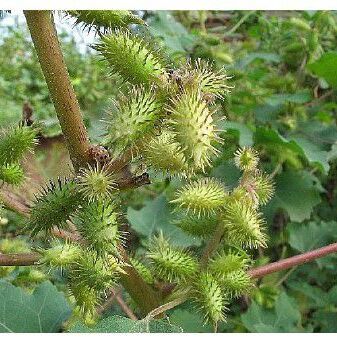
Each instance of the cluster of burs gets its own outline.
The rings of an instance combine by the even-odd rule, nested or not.
[[[149,41],[127,28],[143,21],[127,11],[71,11],[66,14],[72,16],[87,29],[95,29],[100,40],[94,47],[106,60],[112,73],[119,75],[127,85],[128,92],[117,98],[107,118],[106,134],[102,142],[113,158],[119,158],[127,153],[131,154],[130,159],[164,174],[181,178],[185,183],[171,202],[175,206],[176,225],[189,234],[203,239],[205,248],[203,252],[197,249],[193,251],[174,246],[160,233],[149,241],[147,252],[142,258],[135,257],[126,262],[120,254],[124,235],[120,230],[121,216],[119,201],[120,192],[116,180],[116,174],[109,165],[98,162],[90,167],[84,168],[73,177],[52,182],[45,188],[32,205],[26,229],[33,236],[43,237],[46,233],[51,242],[48,249],[39,249],[41,256],[40,264],[62,269],[67,278],[71,297],[76,303],[78,310],[87,322],[95,318],[96,308],[109,289],[116,284],[126,264],[132,264],[148,285],[155,287],[158,282],[171,284],[173,289],[170,295],[163,299],[163,303],[184,294],[203,312],[205,319],[214,323],[225,319],[226,309],[230,300],[248,292],[253,286],[247,271],[252,262],[247,251],[267,244],[259,208],[272,197],[273,185],[269,177],[258,169],[259,157],[252,148],[239,149],[235,154],[235,164],[243,172],[238,185],[230,192],[221,181],[205,176],[205,172],[211,165],[211,161],[217,154],[221,140],[217,126],[221,116],[217,116],[216,107],[229,92],[228,77],[224,71],[215,71],[206,63],[199,60],[186,62],[175,68],[162,56],[162,52]],[[30,127],[22,126],[3,132],[0,141],[1,180],[15,184],[23,174],[18,163],[23,152],[33,147],[35,131]],[[54,239],[55,229],[63,230],[75,227],[78,239],[74,241]]]

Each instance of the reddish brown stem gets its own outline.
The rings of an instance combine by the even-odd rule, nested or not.
[[[40,255],[37,253],[21,253],[17,254],[0,254],[0,266],[23,266],[32,265],[38,262]]]
[[[261,267],[254,268],[249,271],[250,276],[253,278],[261,278],[269,274],[291,268],[295,266],[310,262],[325,256],[333,253],[337,253],[337,243],[333,243],[324,247],[301,254],[274,262]],[[35,253],[26,253],[22,254],[0,254],[0,266],[25,265],[31,265],[37,262],[39,258],[39,255]]]
[[[276,262],[271,263],[264,266],[255,268],[249,271],[250,276],[254,278],[261,278],[269,274],[291,268],[292,267],[307,263],[330,254],[337,252],[337,243],[333,243],[324,247],[314,250],[301,254],[288,258],[280,260]]]

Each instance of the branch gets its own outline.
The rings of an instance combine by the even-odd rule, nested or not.
[[[28,253],[8,254],[1,254],[0,252],[0,266],[25,266],[32,265],[36,264],[39,260],[40,256],[40,254],[36,253]]]
[[[249,273],[252,278],[261,278],[269,274],[280,271],[284,270],[303,264],[310,262],[330,254],[337,253],[337,242],[329,245],[304,253],[288,258],[280,260],[276,262],[271,263],[264,266],[251,269]],[[31,265],[38,261],[39,254],[35,253],[24,253],[20,254],[0,254],[0,266],[19,265]],[[121,254],[125,257],[126,252],[121,250]],[[63,232],[61,237],[65,237],[67,232]]]
[[[46,82],[58,117],[71,159],[75,169],[77,170],[81,167],[84,167],[89,160],[89,142],[87,133],[81,116],[80,107],[70,80],[56,32],[51,11],[24,11],[29,29]]]
[[[296,266],[313,261],[317,259],[333,253],[337,253],[337,242],[332,244],[328,245],[318,249],[314,250],[301,254],[274,262],[261,267],[254,268],[249,271],[250,276],[253,278],[261,278],[269,274],[287,269]]]
[[[224,233],[224,226],[220,223],[214,233],[212,237],[208,242],[202,255],[201,260],[201,265],[204,266],[208,263],[207,262],[214,252],[215,252],[219,245],[221,241],[222,237]]]
[[[3,203],[5,207],[11,210],[16,212],[21,215],[26,216],[28,216],[29,212],[29,207],[15,194],[9,191],[0,191],[0,199]]]
[[[124,301],[121,295],[121,289],[116,290],[112,288],[109,296],[105,302],[99,307],[97,309],[97,313],[101,315],[104,312],[110,308],[113,304],[116,301],[120,307],[129,318],[133,320],[138,320],[137,316],[136,316],[130,308]]]

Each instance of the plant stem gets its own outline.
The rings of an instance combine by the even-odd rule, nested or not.
[[[250,11],[243,16],[229,31],[225,32],[225,35],[229,35],[234,33],[249,17],[251,15],[256,12],[254,11],[256,10],[251,10],[253,11]]]
[[[41,256],[37,253],[19,253],[17,254],[0,254],[0,266],[22,266],[33,265],[37,263]]]
[[[123,269],[127,274],[121,274],[120,279],[123,286],[137,304],[143,313],[147,314],[151,311],[159,306],[161,302],[161,299],[158,293],[156,292],[147,284],[144,281],[135,269],[131,265],[128,258],[126,251],[120,247],[120,253],[126,265]]]
[[[200,262],[202,266],[205,266],[207,262],[213,253],[217,248],[219,244],[224,233],[224,226],[220,223],[216,229],[212,237],[206,246],[202,256]]]
[[[87,133],[81,116],[80,107],[70,80],[63,56],[60,44],[57,37],[57,33],[54,25],[52,11],[24,11],[28,26],[47,85],[57,114],[71,159],[74,166],[75,170],[86,166],[89,160],[89,142]]]
[[[337,252],[337,242],[332,244],[328,245],[318,249],[314,250],[301,254],[288,258],[280,260],[276,262],[271,263],[264,266],[255,268],[250,270],[249,273],[252,278],[261,278],[269,274],[291,268],[302,264],[307,263],[327,255]]]

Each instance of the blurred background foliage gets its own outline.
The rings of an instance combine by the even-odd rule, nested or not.
[[[275,197],[263,210],[268,220],[269,248],[256,252],[256,265],[261,265],[329,244],[337,240],[337,13],[332,11],[274,12],[252,11],[210,11],[152,12],[140,12],[149,25],[148,32],[165,50],[173,63],[179,63],[187,57],[193,59],[202,58],[214,63],[217,68],[225,67],[232,78],[233,90],[222,107],[227,119],[221,126],[225,140],[221,154],[209,174],[223,179],[230,188],[236,185],[239,174],[233,163],[233,153],[240,146],[254,146],[261,154],[263,168],[274,176],[276,187]],[[257,282],[258,286],[250,298],[242,298],[233,303],[227,324],[221,324],[218,331],[229,332],[333,332],[337,331],[337,277],[337,256],[331,255],[311,263],[267,276]],[[65,151],[53,107],[25,24],[6,24],[6,18],[0,20],[0,125],[3,127],[20,121],[24,104],[27,101],[33,110],[33,119],[44,123],[43,132],[36,156],[27,160],[26,167],[30,184],[23,185],[25,195],[34,193],[43,180],[36,177],[41,174],[45,179],[69,173],[69,160]],[[72,26],[68,19],[58,17],[59,35],[72,82],[76,91],[92,141],[99,142],[103,118],[111,100],[122,87],[116,78],[109,76],[106,66],[90,48],[79,48],[96,37],[81,31],[75,40]],[[175,179],[164,179],[151,171],[153,184],[125,194],[125,225],[131,232],[128,245],[141,255],[150,235],[163,230],[175,244],[196,249],[200,243],[196,238],[185,236],[173,225],[168,200],[180,182]],[[0,253],[24,252],[30,249],[25,236],[15,236],[22,226],[22,218],[8,211],[0,217]],[[37,268],[19,267],[0,268],[0,276],[15,285],[30,289],[49,278],[62,289],[62,275],[50,274]],[[187,303],[169,312],[170,322],[187,332],[212,332],[212,327],[202,324],[202,318]],[[122,314],[117,307],[113,307],[108,314]]]

